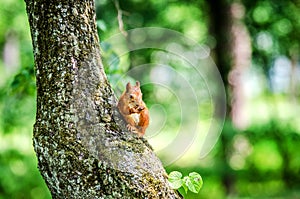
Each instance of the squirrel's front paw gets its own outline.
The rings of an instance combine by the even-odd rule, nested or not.
[[[128,126],[126,126],[129,131],[136,133],[137,132],[137,128],[129,124],[126,125]]]

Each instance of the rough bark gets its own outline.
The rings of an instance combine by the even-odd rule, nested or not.
[[[96,28],[94,2],[90,0],[86,1],[74,0],[65,1],[25,0],[30,25],[33,44],[36,70],[37,88],[37,109],[33,140],[35,152],[38,158],[38,167],[50,190],[53,198],[180,198],[179,194],[170,188],[165,177],[165,171],[160,161],[153,152],[147,141],[127,131],[116,109],[116,99],[104,73],[100,56],[99,41]]]

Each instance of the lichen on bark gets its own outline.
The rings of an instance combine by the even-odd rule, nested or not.
[[[116,108],[116,99],[103,70],[100,54],[99,41],[96,27],[94,1],[66,0],[61,1],[31,0],[25,0],[33,43],[37,84],[37,105],[36,122],[34,126],[33,144],[38,160],[38,167],[51,193],[53,198],[180,198],[176,191],[170,188],[165,177],[165,172],[160,161],[153,152],[147,141],[127,131]]]

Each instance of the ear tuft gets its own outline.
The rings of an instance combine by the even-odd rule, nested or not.
[[[136,81],[136,86],[139,87],[140,87],[140,82],[138,81]]]
[[[127,91],[131,90],[131,85],[129,81],[126,86],[126,91],[129,92]]]

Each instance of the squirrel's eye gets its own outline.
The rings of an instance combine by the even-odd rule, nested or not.
[[[134,97],[134,95],[131,94],[130,97],[132,100]]]

